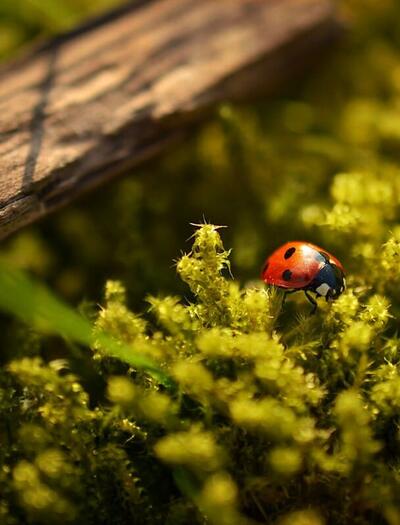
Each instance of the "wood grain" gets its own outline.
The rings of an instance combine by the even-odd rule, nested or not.
[[[204,117],[212,106],[222,101],[242,99],[260,93],[269,93],[303,67],[337,36],[338,28],[331,2],[323,0],[152,0],[127,7],[71,34],[58,39],[13,64],[5,66],[0,73],[0,238],[37,219],[105,180],[152,157],[180,139],[191,125]]]

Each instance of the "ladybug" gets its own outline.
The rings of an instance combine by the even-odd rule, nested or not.
[[[262,271],[262,279],[265,283],[279,287],[286,290],[284,301],[287,294],[303,290],[307,298],[313,306],[312,313],[316,312],[317,302],[309,292],[316,294],[316,298],[325,297],[327,301],[335,300],[345,289],[346,284],[343,266],[338,259],[321,248],[308,242],[293,241],[285,244],[273,252],[267,259]]]

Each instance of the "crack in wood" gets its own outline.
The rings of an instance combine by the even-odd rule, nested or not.
[[[30,130],[31,137],[30,146],[25,164],[22,184],[24,188],[29,188],[33,179],[38,158],[40,154],[42,144],[45,131],[44,122],[46,109],[50,94],[55,78],[56,65],[59,45],[56,45],[48,50],[48,63],[46,75],[38,90],[40,98],[38,104],[34,109],[31,121]]]

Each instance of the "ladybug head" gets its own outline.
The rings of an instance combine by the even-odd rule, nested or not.
[[[345,277],[343,272],[339,267],[332,263],[326,263],[319,271],[308,287],[318,295],[316,296],[321,296],[325,297],[327,301],[331,301],[339,297],[346,287]]]

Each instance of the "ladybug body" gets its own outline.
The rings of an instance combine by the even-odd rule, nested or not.
[[[344,290],[346,285],[343,267],[339,260],[318,246],[305,242],[294,241],[285,244],[279,248],[267,259],[262,272],[262,278],[265,283],[285,289],[288,294],[303,289],[307,298],[313,305],[313,313],[317,305],[315,299],[308,292],[314,292],[317,298],[323,296],[328,301],[337,298]]]

